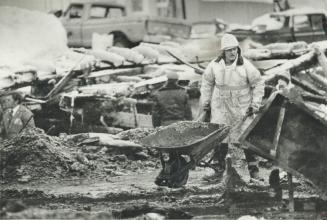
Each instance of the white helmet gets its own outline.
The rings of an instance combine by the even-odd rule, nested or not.
[[[169,79],[173,79],[178,80],[178,78],[179,78],[177,73],[175,72],[177,71],[169,70],[165,70],[165,72],[168,80]]]
[[[239,43],[235,36],[231,34],[224,34],[221,39],[221,50],[226,50],[236,47],[240,46],[239,45]]]

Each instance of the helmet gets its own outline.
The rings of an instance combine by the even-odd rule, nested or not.
[[[166,73],[167,79],[176,79],[177,81],[178,77],[178,74],[174,71],[169,70],[167,71],[166,69]]]
[[[225,34],[222,36],[221,43],[221,50],[227,50],[232,48],[240,46],[239,45],[239,43],[235,36],[231,34]]]

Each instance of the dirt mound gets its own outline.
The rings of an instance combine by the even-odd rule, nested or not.
[[[1,182],[29,182],[27,181],[47,178],[54,178],[63,177],[70,173],[82,170],[88,168],[88,160],[83,156],[71,151],[67,144],[57,137],[48,136],[41,129],[30,129],[32,130],[27,130],[10,140],[3,141],[0,145],[0,170],[1,174],[0,179]]]
[[[162,126],[157,129],[152,133],[141,140],[142,144],[147,147],[160,148],[171,148],[182,147],[190,145],[198,141],[219,129],[224,128],[223,125],[192,121],[183,121],[177,122],[172,124],[168,126]]]

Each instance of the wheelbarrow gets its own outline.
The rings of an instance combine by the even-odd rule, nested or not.
[[[157,149],[159,151],[162,168],[154,183],[160,186],[167,186],[171,188],[177,188],[186,184],[188,179],[189,170],[193,168],[212,150],[221,142],[226,138],[230,130],[229,126],[204,122],[186,121],[178,122],[165,127],[161,127],[155,132],[142,139],[141,142],[144,146]]]

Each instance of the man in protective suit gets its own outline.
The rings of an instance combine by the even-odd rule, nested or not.
[[[259,110],[264,92],[264,82],[259,71],[246,59],[242,56],[238,41],[235,36],[228,34],[224,34],[221,40],[221,54],[215,59],[210,62],[203,75],[201,89],[200,108],[205,111],[211,110],[210,123],[225,124],[234,127],[233,131],[218,148],[214,155],[218,161],[217,171],[212,175],[203,177],[209,181],[221,176],[225,168],[225,158],[228,151],[228,145],[235,145],[239,144],[238,139],[241,133],[240,129],[235,129],[236,125],[242,122],[245,117],[251,115]],[[260,179],[257,172],[259,171],[256,160],[252,152],[244,150],[251,178]]]

